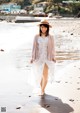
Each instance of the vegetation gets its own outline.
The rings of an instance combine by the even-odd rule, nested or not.
[[[48,2],[47,6],[44,8],[44,12],[47,13],[56,11],[60,14],[71,14],[75,15],[79,13],[80,11],[80,3],[74,3],[76,2],[74,1],[80,1],[80,0],[72,0],[75,2],[73,3],[65,4],[66,3],[62,4],[62,2],[63,0],[4,0],[0,0],[0,4],[4,3],[8,3],[11,2],[16,3],[22,6],[23,9],[26,5],[27,6],[32,5],[37,3],[44,2]],[[65,0],[63,1],[71,1],[69,0]]]
[[[27,5],[31,4],[30,1],[31,0],[0,0],[0,4],[12,2],[13,3],[22,4]]]

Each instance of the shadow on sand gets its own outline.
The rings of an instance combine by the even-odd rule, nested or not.
[[[71,107],[71,106],[67,104],[62,102],[61,99],[60,99],[57,97],[55,97],[50,95],[44,94],[46,95],[42,97],[34,98],[34,99],[35,102],[39,102],[37,103],[43,108],[47,110],[51,113],[69,113],[75,110]]]

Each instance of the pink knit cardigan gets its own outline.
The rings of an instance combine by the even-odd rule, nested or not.
[[[55,50],[54,43],[54,39],[52,35],[49,35],[48,38],[49,38],[48,43],[47,52],[47,56],[48,60],[53,61],[55,58]],[[39,35],[36,35],[34,38],[32,52],[32,60],[34,61],[39,59],[39,47],[37,39],[38,39]]]

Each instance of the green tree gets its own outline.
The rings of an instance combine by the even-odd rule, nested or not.
[[[31,1],[29,0],[24,0],[24,6],[29,5],[31,5]]]
[[[16,4],[23,6],[24,0],[10,0],[10,2],[14,3],[18,3]]]
[[[41,3],[39,2],[44,2],[46,0],[32,0],[32,4]]]
[[[54,3],[62,3],[63,0],[58,0],[54,0]],[[65,1],[67,0],[64,0]]]
[[[19,3],[24,2],[24,0],[11,0],[11,2],[21,4]]]
[[[10,0],[0,0],[0,4],[10,2]]]

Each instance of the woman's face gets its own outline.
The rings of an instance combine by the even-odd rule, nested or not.
[[[42,32],[42,33],[46,33],[47,29],[48,28],[43,25],[42,24],[40,28]]]

